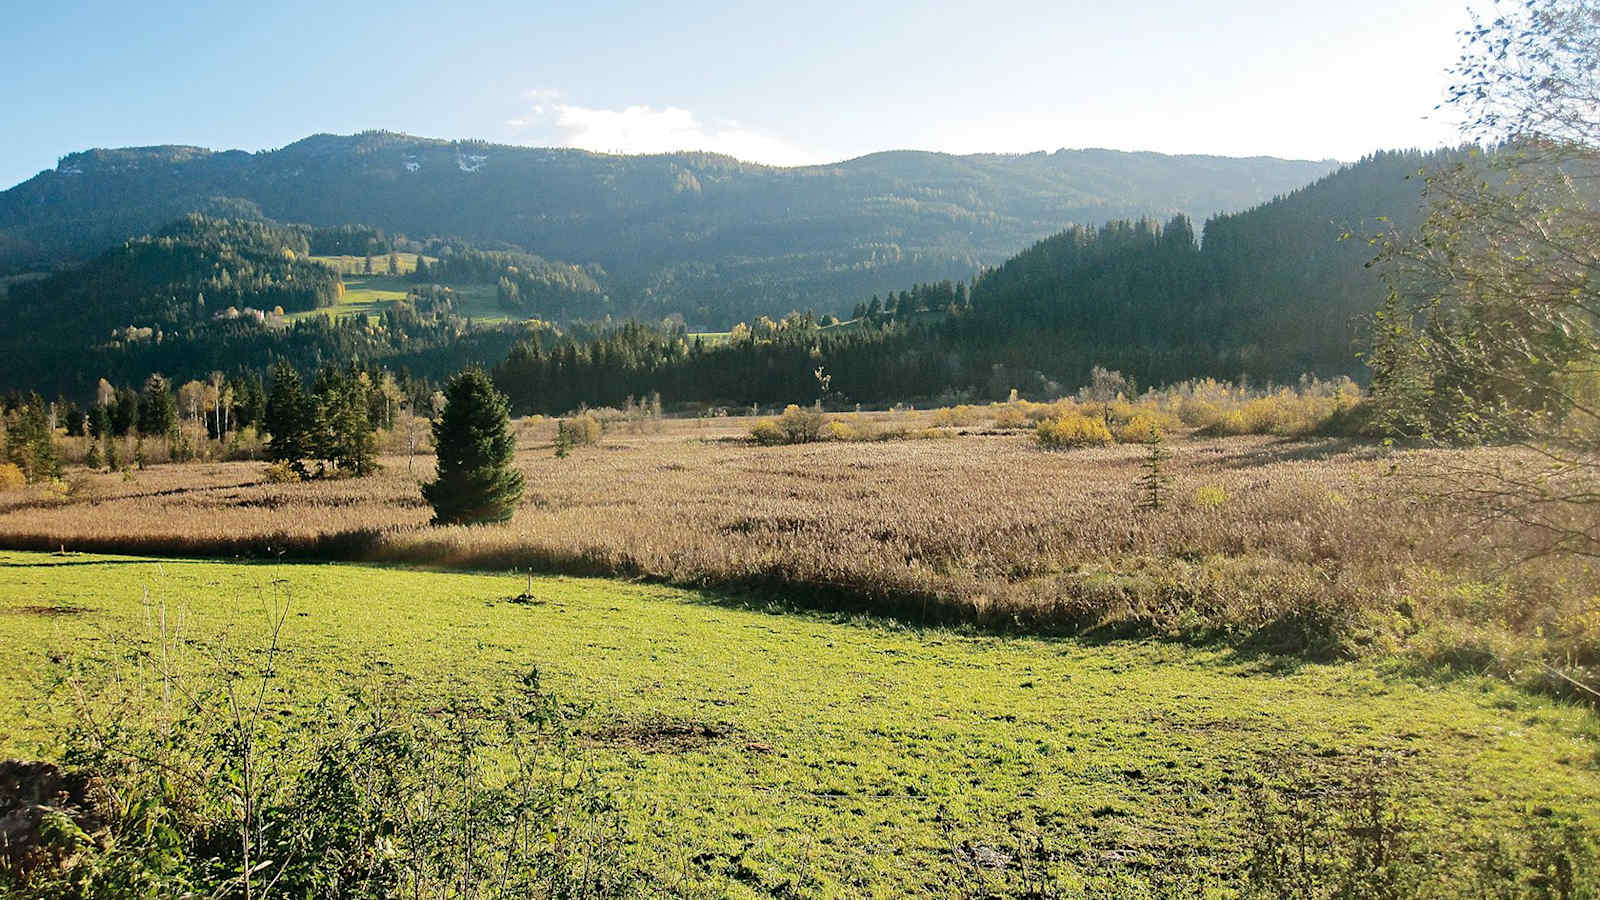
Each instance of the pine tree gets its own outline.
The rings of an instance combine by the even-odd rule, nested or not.
[[[60,475],[60,467],[45,405],[41,399],[35,396],[19,408],[5,430],[6,444],[6,460],[19,468],[30,483],[56,478]]]
[[[102,459],[99,447],[100,443],[98,439],[91,439],[87,445],[84,461],[85,466],[92,470],[99,470],[102,466]]]
[[[367,379],[364,373],[353,372],[343,373],[329,367],[319,373],[312,402],[314,423],[310,431],[313,437],[306,451],[311,455],[332,464],[335,469],[358,476],[365,476],[376,470],[376,440],[368,409]]]
[[[270,436],[268,455],[270,460],[287,463],[302,478],[307,476],[304,460],[308,457],[309,404],[298,374],[290,363],[282,361],[274,365],[271,374],[271,386],[265,407],[263,424]]]
[[[1164,506],[1171,477],[1166,468],[1166,463],[1171,459],[1171,454],[1158,427],[1152,425],[1149,437],[1146,442],[1148,453],[1142,465],[1144,471],[1139,480],[1140,503],[1139,510],[1149,513],[1159,511]]]
[[[424,498],[435,508],[435,524],[468,524],[502,522],[510,519],[523,492],[523,478],[512,466],[516,440],[509,430],[508,403],[482,369],[474,367],[457,374],[447,385],[444,412],[433,428],[438,460],[438,479],[421,487]]]
[[[97,404],[90,411],[88,423],[89,434],[97,440],[110,436],[112,430],[110,413],[106,405]]]
[[[147,380],[138,400],[137,427],[141,435],[147,437],[166,436],[177,427],[177,408],[167,381],[161,374],[152,374]]]

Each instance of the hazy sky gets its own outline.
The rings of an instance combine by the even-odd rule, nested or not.
[[[1444,121],[1427,118],[1442,95],[1467,15],[1464,0],[1409,0],[1352,4],[1275,0],[957,3],[859,2],[756,5],[614,2],[557,5],[519,0],[479,4],[391,2],[347,4],[293,0],[251,4],[69,2],[14,4],[0,39],[0,188],[26,179],[68,152],[90,147],[177,143],[250,150],[277,147],[309,134],[384,128],[428,136],[630,152],[703,148],[779,164],[836,160],[886,148],[1011,152],[1083,147],[1350,160],[1376,148],[1448,144],[1456,134]]]

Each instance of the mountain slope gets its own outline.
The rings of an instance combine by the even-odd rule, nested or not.
[[[797,307],[839,313],[864,296],[921,281],[967,277],[978,265],[998,263],[1028,243],[1068,225],[1135,216],[1205,215],[1241,209],[1311,181],[1332,169],[1333,163],[1076,150],[1018,156],[887,152],[825,166],[774,169],[701,152],[634,157],[425,139],[381,132],[349,136],[317,135],[268,153],[218,152],[179,146],[86,151],[65,156],[57,167],[0,194],[0,273],[78,261],[192,211],[323,225],[363,223],[412,236],[455,236],[486,246],[502,243],[581,264],[597,264],[613,275],[620,313],[655,319],[676,312],[707,328]]]
[[[1378,308],[1386,288],[1367,264],[1374,252],[1364,235],[1414,226],[1422,209],[1418,170],[1448,162],[1450,153],[1383,152],[1245,212],[1215,217],[1205,224],[1203,244],[1188,219],[1117,221],[1096,227],[1072,227],[1045,239],[981,276],[967,295],[926,288],[888,298],[897,312],[867,316],[851,328],[821,328],[802,316],[771,327],[744,330],[723,346],[707,348],[673,334],[641,329],[622,330],[598,347],[519,345],[495,375],[520,410],[558,412],[582,404],[601,405],[658,390],[666,401],[777,404],[814,399],[818,366],[829,372],[836,400],[884,403],[957,392],[977,398],[1003,399],[1013,387],[1038,397],[1083,384],[1093,364],[1119,369],[1146,386],[1205,376],[1284,383],[1304,374],[1362,376],[1359,351],[1365,317]],[[915,325],[924,309],[944,303],[949,313],[937,325]]]

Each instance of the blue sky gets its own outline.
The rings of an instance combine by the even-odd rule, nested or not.
[[[177,143],[253,150],[281,146],[308,134],[385,128],[429,136],[631,152],[705,148],[778,164],[829,161],[889,148],[1014,152],[1088,146],[1180,152],[1352,159],[1377,148],[1438,145],[1456,140],[1454,128],[1430,113],[1442,95],[1467,15],[1463,0],[1412,0],[1358,5],[1263,0],[961,3],[874,2],[753,5],[617,2],[559,5],[532,2],[339,4],[282,0],[272,3],[25,3],[10,9],[0,36],[0,188],[24,180],[69,152],[90,147]]]

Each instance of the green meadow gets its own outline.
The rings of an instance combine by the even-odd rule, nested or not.
[[[972,885],[1014,896],[1016,866],[991,866],[987,860],[1034,856],[1062,896],[1233,896],[1262,829],[1251,827],[1251,783],[1262,771],[1327,786],[1359,783],[1381,770],[1391,814],[1420,846],[1450,847],[1515,838],[1533,820],[1600,829],[1600,781],[1593,714],[1480,677],[1443,678],[1374,662],[1317,663],[1146,639],[1057,640],[904,626],[882,620],[796,610],[776,598],[747,599],[621,581],[547,577],[531,580],[532,604],[508,601],[530,587],[524,576],[447,573],[357,565],[253,563],[0,552],[0,644],[9,650],[0,682],[0,755],[51,758],[75,710],[56,678],[69,664],[104,665],[166,623],[185,643],[253,645],[266,641],[268,597],[287,597],[290,606],[278,676],[306,705],[365,681],[389,682],[420,703],[492,689],[533,665],[559,695],[586,708],[591,755],[626,803],[629,850],[652,879],[677,894],[734,897],[985,896]]]
[[[412,283],[402,278],[385,275],[344,274],[342,278],[344,286],[343,298],[335,306],[291,313],[285,317],[290,321],[325,315],[339,317],[361,315],[371,318],[381,314],[387,305],[405,299]],[[500,306],[495,285],[459,285],[450,287],[455,295],[454,307],[456,314],[484,323],[504,322],[512,320]]]

